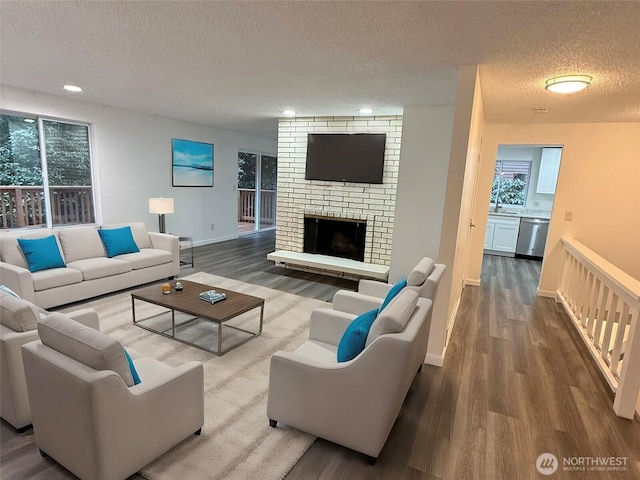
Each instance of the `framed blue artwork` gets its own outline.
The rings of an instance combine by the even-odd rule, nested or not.
[[[213,186],[213,173],[214,145],[200,142],[178,139],[172,139],[172,185],[175,187],[209,187]]]

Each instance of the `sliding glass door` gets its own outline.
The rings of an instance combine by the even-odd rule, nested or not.
[[[277,163],[277,157],[250,152],[239,152],[238,159],[238,230],[241,234],[275,227],[276,205]]]

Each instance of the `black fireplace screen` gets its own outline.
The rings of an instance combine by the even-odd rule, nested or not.
[[[304,220],[304,253],[316,253],[352,259],[360,261],[364,261],[366,222],[361,221],[341,220],[306,216]]]

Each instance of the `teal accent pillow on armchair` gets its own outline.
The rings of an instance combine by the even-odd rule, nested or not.
[[[363,351],[369,331],[378,314],[378,309],[374,309],[364,313],[357,317],[349,324],[342,337],[338,346],[337,357],[337,362],[346,362],[356,357],[359,353]]]
[[[384,309],[407,284],[407,279],[403,279],[393,286],[385,298],[380,308],[379,307],[379,312],[382,312]]]

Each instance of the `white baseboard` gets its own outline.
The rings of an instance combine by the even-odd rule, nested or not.
[[[481,284],[481,283],[480,279],[475,279],[465,278],[464,283],[465,285],[474,286],[480,286]]]
[[[219,237],[212,239],[201,240],[196,242],[193,242],[193,246],[199,246],[212,244],[239,238],[237,233],[235,234]]]
[[[430,353],[427,353],[425,357],[425,363],[429,365],[437,366],[438,367],[442,367],[444,363],[444,357]]]

